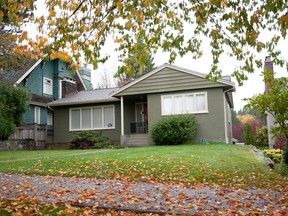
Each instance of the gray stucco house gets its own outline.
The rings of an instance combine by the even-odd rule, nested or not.
[[[194,71],[168,64],[164,64],[156,69],[121,88],[102,89],[79,92],[68,97],[49,103],[49,105],[54,111],[54,125],[55,129],[54,138],[54,143],[66,143],[70,141],[74,132],[85,130],[93,130],[100,131],[114,142],[128,146],[147,145],[154,144],[149,133],[149,128],[161,118],[169,115],[189,113],[196,116],[199,124],[194,142],[199,142],[203,137],[209,141],[232,143],[231,120],[231,110],[233,107],[233,101],[232,94],[235,90],[234,83],[229,80],[223,79],[213,82],[205,79],[205,75]]]

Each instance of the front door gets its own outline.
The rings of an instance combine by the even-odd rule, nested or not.
[[[147,133],[148,114],[147,111],[147,104],[146,102],[142,102],[140,103],[136,103],[135,106],[135,113],[136,127],[136,131],[139,133]]]

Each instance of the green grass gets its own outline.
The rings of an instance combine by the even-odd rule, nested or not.
[[[262,160],[258,159],[250,148],[223,144],[211,144],[207,145],[191,145],[169,146],[155,146],[139,148],[120,149],[94,154],[86,154],[75,156],[61,156],[39,159],[1,163],[0,172],[7,172],[31,174],[46,175],[56,175],[86,177],[93,177],[105,179],[118,179],[130,181],[154,181],[167,183],[196,184],[214,184],[237,187],[283,187],[287,185],[287,179],[273,171],[270,171]],[[23,157],[27,157],[31,152],[22,151]],[[45,156],[50,155],[48,150]]]
[[[98,150],[43,150],[39,151],[40,150],[36,151],[0,151],[0,161],[7,160],[23,159],[27,158],[44,157],[55,157],[63,155],[73,154],[89,152],[95,151],[96,152]]]

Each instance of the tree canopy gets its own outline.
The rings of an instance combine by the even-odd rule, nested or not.
[[[220,57],[228,54],[240,63],[234,70],[233,75],[240,84],[247,78],[247,73],[253,73],[256,67],[262,68],[262,59],[258,59],[254,53],[265,51],[273,57],[275,64],[288,67],[287,60],[283,58],[279,45],[280,39],[286,38],[288,23],[287,0],[273,0],[261,1],[241,0],[237,1],[217,0],[189,0],[185,1],[165,0],[100,0],[76,0],[72,1],[60,0],[45,0],[46,11],[29,19],[37,25],[38,32],[34,38],[30,38],[25,30],[18,37],[18,42],[27,41],[24,49],[30,49],[39,54],[48,53],[51,59],[58,58],[68,61],[72,60],[76,63],[82,59],[96,67],[99,62],[104,62],[110,56],[103,56],[101,51],[109,36],[113,37],[121,57],[125,59],[133,49],[145,53],[149,50],[154,53],[160,50],[170,53],[169,62],[171,63],[179,56],[191,53],[193,58],[199,58],[204,51],[201,47],[202,41],[210,41],[211,52],[213,60],[210,75],[220,77],[222,72],[219,66]],[[19,26],[23,23],[23,17],[16,15],[28,8],[33,8],[34,0],[0,0],[1,4],[0,11],[0,23],[7,17]],[[137,46],[137,40],[139,36],[144,39],[145,47]],[[144,59],[137,59],[139,65],[144,65]],[[272,37],[266,37],[265,32],[272,32]]]
[[[269,70],[263,71],[264,78],[264,82],[269,84],[272,87],[269,89],[269,93],[265,94],[260,94],[255,97],[247,99],[248,103],[245,108],[251,109],[252,108],[257,110],[263,115],[267,115],[268,112],[273,116],[275,120],[274,122],[274,126],[271,131],[274,136],[279,138],[282,137],[286,137],[286,145],[283,152],[283,160],[286,165],[286,173],[288,170],[288,141],[287,143],[288,137],[288,108],[287,104],[288,92],[288,78],[284,77],[275,79],[274,76],[274,72]]]

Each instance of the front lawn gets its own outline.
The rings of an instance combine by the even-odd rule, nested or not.
[[[215,184],[236,187],[258,187],[262,188],[279,187],[283,188],[287,186],[287,179],[273,171],[270,171],[262,160],[258,159],[253,151],[248,147],[240,147],[233,145],[219,144],[199,145],[161,146],[157,146],[112,150],[108,152],[85,154],[74,156],[61,156],[39,159],[1,163],[0,172],[7,172],[44,175],[58,175],[67,176],[88,177],[106,179],[119,179],[129,181],[152,181],[169,183],[194,184]],[[23,157],[28,157],[32,152],[26,151],[22,151]],[[77,150],[72,153],[77,153]]]
[[[0,151],[0,161],[5,160],[11,160],[28,158],[47,157],[57,157],[57,156],[73,154],[81,153],[99,151],[97,150],[39,150],[37,151]]]

